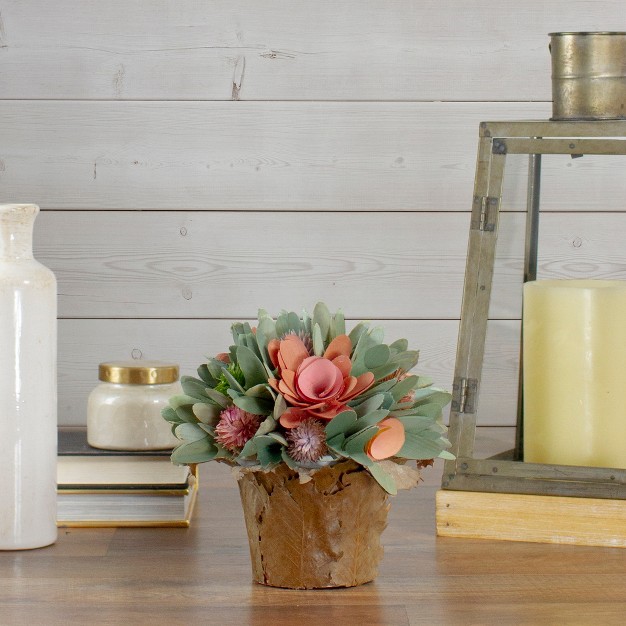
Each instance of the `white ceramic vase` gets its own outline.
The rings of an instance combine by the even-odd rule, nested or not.
[[[0,549],[9,550],[43,547],[55,542],[57,535],[56,518],[57,394],[56,387],[56,281],[53,273],[34,259],[32,252],[32,236],[34,220],[39,210],[36,205],[0,204]]]

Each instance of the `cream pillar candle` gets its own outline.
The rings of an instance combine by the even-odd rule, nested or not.
[[[525,283],[524,288],[523,327],[524,461],[541,463],[626,468],[626,405],[623,398],[626,387],[626,281],[584,280],[543,280]]]

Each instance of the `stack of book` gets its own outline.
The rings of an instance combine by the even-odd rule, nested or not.
[[[87,444],[84,430],[70,430],[60,429],[59,434],[57,521],[59,527],[174,526],[185,527],[189,526],[197,494],[197,477],[194,468],[172,465],[168,452],[158,453],[110,452],[92,448]]]

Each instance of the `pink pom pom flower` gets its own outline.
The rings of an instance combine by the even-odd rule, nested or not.
[[[215,441],[232,452],[239,453],[248,440],[252,438],[260,426],[263,416],[256,415],[245,411],[236,406],[232,406],[223,410],[220,414],[220,418],[215,430]]]
[[[303,421],[298,425],[288,431],[286,437],[289,443],[287,451],[290,457],[299,463],[308,462],[314,462],[320,459],[327,451],[325,431],[323,424],[316,420],[310,418]]]

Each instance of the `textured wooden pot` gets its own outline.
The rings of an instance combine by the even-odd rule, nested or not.
[[[239,485],[250,546],[253,576],[255,582],[271,586],[298,589],[307,589],[356,586],[373,580],[377,574],[377,566],[384,552],[379,539],[385,528],[389,506],[387,494],[366,470],[351,460],[315,472],[309,482],[301,484],[297,473],[282,465],[270,472],[246,472],[239,477]]]

